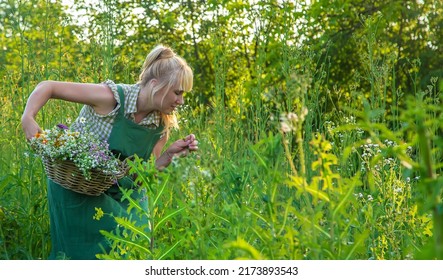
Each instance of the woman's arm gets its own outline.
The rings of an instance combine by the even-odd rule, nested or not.
[[[106,114],[112,111],[115,107],[116,101],[110,88],[104,84],[93,84],[50,81],[45,81],[38,84],[29,97],[24,111],[22,117],[22,126],[27,139],[32,138],[35,134],[41,130],[35,120],[36,115],[49,99],[58,99],[92,106],[95,111],[100,114]]]
[[[166,152],[166,150],[162,155],[162,151],[167,141],[167,137],[165,136],[161,138],[160,138],[154,147],[153,152],[154,155],[156,159],[155,165],[158,170],[161,170],[168,166],[172,160],[173,156]]]

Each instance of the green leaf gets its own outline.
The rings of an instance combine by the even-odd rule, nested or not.
[[[175,249],[183,240],[180,240],[178,241],[171,247],[166,251],[159,257],[156,259],[160,260],[164,259],[167,255]]]
[[[257,260],[261,260],[265,259],[264,256],[261,255],[257,249],[256,249],[251,245],[243,239],[239,237],[236,241],[231,242],[225,245],[225,247],[230,248],[234,248],[239,249],[248,253],[252,258],[253,259]]]
[[[150,239],[149,237],[143,229],[143,228],[136,226],[134,222],[129,221],[128,218],[114,217],[115,221],[120,225],[127,229],[128,229],[146,239],[150,241]]]
[[[155,232],[157,231],[158,227],[162,225],[164,223],[171,218],[184,210],[189,207],[184,207],[170,213],[164,217],[159,221],[155,224],[154,231]]]
[[[100,233],[104,235],[105,237],[109,238],[114,241],[125,244],[127,245],[138,249],[145,253],[146,253],[152,256],[153,255],[151,251],[147,248],[133,241],[129,240],[117,235],[111,233],[104,230],[100,230]]]
[[[361,181],[359,180],[360,176],[360,175],[359,171],[351,180],[345,180],[347,181],[343,184],[347,186],[348,190],[345,195],[338,204],[333,211],[332,217],[335,219],[340,209],[347,203],[349,203],[349,198],[353,193],[355,189],[355,187],[361,185]]]

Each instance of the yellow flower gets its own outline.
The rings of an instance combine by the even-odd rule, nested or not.
[[[96,213],[94,214],[93,219],[98,220],[100,220],[104,215],[104,213],[102,209],[100,208],[95,207],[95,209]]]

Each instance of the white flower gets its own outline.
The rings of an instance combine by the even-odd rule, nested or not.
[[[209,171],[205,169],[201,169],[200,171],[203,176],[207,178],[211,178],[211,174],[210,171]]]
[[[299,119],[297,115],[297,114],[291,112],[287,114],[287,120],[292,121],[298,122],[298,118]]]
[[[290,126],[285,122],[281,122],[281,130],[285,133],[287,133],[291,131],[292,130]]]

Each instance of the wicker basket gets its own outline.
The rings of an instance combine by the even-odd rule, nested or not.
[[[63,187],[72,191],[83,194],[94,196],[98,196],[111,187],[119,179],[123,178],[127,173],[129,168],[126,161],[121,162],[118,174],[108,175],[104,174],[103,172],[92,170],[90,179],[86,179],[78,168],[72,161],[66,160],[52,160],[43,158],[43,162],[46,173],[49,178]]]

